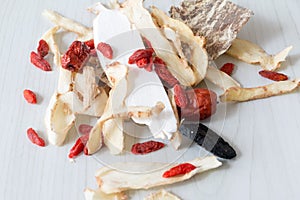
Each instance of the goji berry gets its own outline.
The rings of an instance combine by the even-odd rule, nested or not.
[[[48,54],[49,50],[49,46],[47,42],[45,40],[41,39],[39,42],[39,44],[37,50],[38,54],[42,57],[44,57]]]
[[[93,39],[83,42],[91,49],[95,49],[94,40],[95,39]]]
[[[85,124],[81,124],[78,128],[78,129],[80,133],[86,135],[84,134],[89,134],[93,127],[89,125]]]
[[[184,108],[180,108],[180,114],[182,119],[184,118],[191,121],[197,121],[205,119],[209,117],[215,113],[216,111],[217,101],[217,97],[216,93],[210,90],[201,88],[197,88],[195,89],[187,90],[186,93],[189,101],[188,105]]]
[[[40,137],[39,136],[35,130],[31,128],[27,129],[27,136],[32,143],[42,147],[46,146],[45,145],[45,141]]]
[[[106,43],[102,42],[100,42],[97,46],[97,50],[98,50],[102,53],[104,57],[111,59],[113,58],[113,51],[110,45]]]
[[[152,57],[152,55],[154,51],[151,47],[150,49],[140,49],[134,52],[129,58],[128,62],[129,64],[133,64],[137,62],[137,61],[143,59],[141,58],[145,58],[150,59],[148,58]]]
[[[136,61],[136,65],[140,68],[145,68],[149,63],[149,59],[147,58],[142,58]]]
[[[36,94],[32,91],[28,89],[26,89],[23,91],[23,95],[25,99],[28,103],[34,104],[38,103],[37,102]]]
[[[74,158],[74,157],[79,155],[84,149],[89,137],[89,134],[86,134],[78,138],[76,142],[72,148],[71,149],[69,154],[69,158]]]
[[[288,80],[288,76],[284,74],[276,72],[264,70],[260,71],[259,73],[261,76],[274,81],[283,81]]]
[[[78,41],[74,41],[63,56],[62,56],[61,60],[62,66],[63,68],[73,72],[78,72],[83,66],[89,57],[90,50],[88,46],[83,42]]]
[[[154,141],[146,141],[148,142],[141,143],[137,143],[132,146],[131,151],[134,154],[146,154],[151,152],[156,151],[164,147],[165,145],[165,144],[160,142]]]
[[[232,63],[227,63],[223,65],[220,69],[222,71],[230,76],[231,76],[232,72],[233,72],[234,68],[235,65]]]
[[[40,69],[44,71],[51,71],[51,67],[49,63],[42,57],[38,54],[32,51],[30,55],[30,62],[35,66]]]
[[[178,107],[183,108],[187,106],[188,105],[188,101],[187,97],[186,92],[179,84],[176,84],[174,87],[174,94],[175,102]]]
[[[197,168],[193,165],[189,163],[183,163],[178,165],[174,167],[173,167],[167,171],[163,173],[163,177],[166,178],[174,177],[174,176],[187,174],[188,173]]]
[[[171,73],[166,66],[164,62],[160,58],[156,57],[155,58],[153,62],[155,67],[155,71],[156,73],[160,78],[167,86],[168,87],[172,87],[177,84],[179,84],[179,82]]]

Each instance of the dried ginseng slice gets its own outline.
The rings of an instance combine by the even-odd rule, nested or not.
[[[131,163],[117,163],[112,166],[114,167],[104,167],[99,170],[96,174],[96,178],[99,185],[101,191],[108,194],[116,193],[124,191],[131,189],[146,189],[159,186],[167,185],[187,180],[199,173],[212,169],[216,168],[222,165],[214,156],[202,158],[197,158],[191,161],[187,162],[197,167],[184,175],[179,175],[175,177],[169,178],[165,178],[162,176],[165,171],[179,164],[174,163],[170,165],[166,163],[147,163],[143,162],[141,163],[137,162]],[[131,172],[141,172],[139,173],[129,173]]]
[[[292,46],[290,46],[286,48],[277,54],[275,55],[270,55],[265,52],[261,47],[256,44],[250,42],[246,40],[238,39],[238,38],[233,41],[231,46],[226,53],[226,54],[250,64],[256,64],[261,65],[262,68],[269,71],[274,71],[281,67],[280,66],[281,62],[285,61],[286,58],[288,54],[292,48]]]
[[[235,101],[239,102],[252,100],[270,97],[273,96],[279,95],[291,92],[299,87],[300,83],[300,80],[295,79],[297,80],[289,80],[277,82],[265,86],[261,86],[252,88],[247,88],[233,87],[226,90],[225,93],[220,96],[221,101],[224,102],[235,102]]]

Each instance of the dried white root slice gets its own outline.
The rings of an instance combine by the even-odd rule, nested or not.
[[[143,0],[128,0],[121,4],[120,10],[127,16],[131,23],[133,23],[140,33],[150,41],[158,57],[159,57],[165,61],[170,71],[177,79],[180,83],[187,86],[191,86],[196,84],[197,82],[195,74],[191,67],[187,65],[184,59],[180,59],[170,43],[159,29],[154,23],[152,18],[150,14],[143,6]]]
[[[178,20],[173,19],[168,16],[162,11],[155,7],[152,7],[151,10],[152,17],[153,17],[160,27],[166,26],[170,28],[175,31],[178,36],[180,40],[186,47],[180,47],[183,49],[183,53],[185,53],[185,57],[187,62],[191,63],[193,71],[195,72],[197,78],[196,83],[198,83],[203,80],[206,74],[207,69],[208,65],[208,56],[206,51],[204,47],[205,42],[204,38],[198,36],[194,36],[192,31],[187,25],[182,22]],[[187,48],[190,50],[188,52],[184,52],[185,48]],[[180,54],[180,50],[178,53]]]
[[[277,70],[280,66],[281,62],[285,61],[286,58],[288,54],[292,48],[292,46],[290,46],[275,55],[269,55],[259,46],[258,45],[245,40],[239,39],[235,39],[232,43],[231,47],[230,47],[226,53],[227,54],[233,57],[241,60],[250,64],[257,64],[261,65],[262,68],[266,70],[273,71]]]
[[[75,114],[79,114],[86,115],[94,117],[99,117],[103,114],[106,104],[106,103],[108,100],[108,96],[103,88],[99,87],[101,88],[98,88],[100,92],[87,108],[84,108],[82,101],[78,98],[77,94],[73,93],[74,96],[73,101],[73,111]]]
[[[114,63],[111,65],[107,66],[106,70],[107,76],[113,86],[110,91],[108,99],[103,114],[100,119],[96,123],[96,124],[92,129],[89,136],[89,140],[87,142],[86,147],[89,154],[93,154],[101,148],[102,144],[102,133],[104,122],[112,118],[113,113],[113,109],[122,110],[124,106],[124,100],[127,94],[127,81],[128,67],[119,63]],[[114,133],[109,133],[112,134]],[[110,136],[105,136],[108,137]]]
[[[120,154],[123,152],[124,148],[124,138],[123,129],[124,131],[123,124],[123,119],[119,118],[114,118],[116,119],[111,119],[104,122],[103,127],[103,131],[102,129],[104,139],[104,143],[109,149],[111,154],[115,155]]]
[[[291,92],[299,87],[300,83],[300,80],[289,80],[285,81],[282,81],[273,83],[265,86],[261,86],[252,88],[247,88],[233,87],[226,90],[225,93],[220,96],[221,101],[223,102],[246,101],[264,98],[283,94]]]
[[[76,76],[75,74],[73,83],[74,87],[74,92],[78,94],[79,97],[82,97],[83,105],[84,109],[87,109],[95,99],[100,93],[100,90],[96,82],[96,76],[94,68],[89,66],[84,66],[82,73],[76,73]]]
[[[84,193],[85,197],[85,200],[125,200],[129,199],[126,197],[128,196],[123,193],[107,194],[103,193],[101,190],[97,190],[85,189]]]
[[[176,166],[178,164],[173,164],[169,165],[165,163],[135,163],[120,163],[116,164],[111,167],[104,167],[99,170],[96,174],[96,178],[99,185],[101,191],[108,194],[116,193],[124,191],[131,189],[146,189],[158,186],[166,185],[175,183],[183,181],[189,179],[195,175],[202,172],[219,167],[223,164],[217,160],[215,156],[203,158],[197,158],[193,160],[188,162],[188,163],[192,164],[197,167],[197,168],[186,174],[173,177],[169,178],[163,178],[162,176],[164,172],[172,167]]]
[[[44,10],[43,13],[43,15],[53,23],[58,26],[68,31],[73,32],[79,35],[80,36],[85,36],[85,37],[89,36],[89,38],[92,38],[92,29],[85,26],[75,21],[65,17],[58,13],[54,11],[48,10]]]
[[[58,46],[55,40],[55,34],[59,31],[60,27],[59,26],[55,26],[48,30],[42,37],[47,43],[49,45],[50,51],[54,54],[53,61],[56,66],[60,67],[61,65],[61,59],[60,61],[61,54]]]
[[[207,70],[206,79],[207,79],[211,82],[219,87],[225,91],[230,88],[233,87],[240,87],[240,84],[230,76],[227,74],[212,66],[209,66]]]
[[[180,200],[180,198],[179,198],[173,194],[163,189],[162,189],[158,191],[149,195],[145,198],[143,199],[146,200]]]
[[[53,93],[55,94],[51,97],[50,102],[46,111],[45,122],[49,142],[54,145],[58,145],[58,146],[62,145],[67,135],[69,130],[71,129],[73,125],[75,120],[75,116],[71,109],[72,107],[73,96],[72,92],[68,92],[68,93],[63,94]]]

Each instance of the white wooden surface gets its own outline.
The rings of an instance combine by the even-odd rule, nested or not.
[[[94,172],[101,165],[92,157],[80,156],[75,163],[70,163],[66,157],[75,136],[69,138],[65,146],[58,148],[49,145],[45,148],[39,148],[31,144],[26,137],[26,129],[31,126],[35,128],[46,138],[43,120],[44,112],[50,97],[56,86],[57,78],[57,70],[49,73],[44,73],[32,66],[29,62],[29,52],[36,48],[37,42],[43,32],[52,25],[40,15],[43,9],[52,9],[77,20],[87,25],[91,25],[93,16],[86,12],[85,8],[96,0],[64,1],[53,0],[33,1],[2,0],[0,10],[0,70],[0,116],[1,137],[0,142],[0,200],[36,200],[40,199],[49,200],[84,199],[83,191],[86,186],[95,188]],[[225,199],[235,200],[266,199],[278,200],[283,199],[295,200],[300,198],[299,186],[300,182],[300,144],[300,95],[298,90],[292,94],[244,103],[227,105],[225,121],[215,117],[216,120],[211,122],[211,127],[217,129],[233,144],[238,153],[237,159],[226,162],[222,168],[207,174],[198,176],[185,183],[165,188],[185,199],[208,199],[212,200]],[[239,37],[258,43],[271,53],[275,53],[289,45],[295,46],[281,71],[292,77],[300,77],[300,2],[296,0],[281,1],[277,0],[237,0],[233,1],[253,10],[255,15],[240,33]],[[245,86],[252,86],[266,84],[271,82],[257,75],[259,67],[245,64],[228,57],[222,57],[216,62],[219,66],[230,60],[239,66],[234,76]],[[39,105],[28,105],[23,99],[22,94],[23,88],[30,88],[39,94]],[[137,193],[129,193],[135,199],[140,199],[150,191],[142,191]],[[155,0],[147,2],[159,2],[164,5],[168,3]],[[194,155],[185,155],[186,159]],[[218,105],[223,110],[225,105]]]

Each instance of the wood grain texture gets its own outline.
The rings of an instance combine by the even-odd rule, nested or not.
[[[95,187],[94,172],[102,165],[92,157],[79,157],[74,164],[68,161],[67,155],[75,136],[71,134],[65,146],[58,148],[49,145],[45,148],[40,148],[30,144],[25,134],[28,127],[34,127],[46,138],[43,120],[45,109],[57,83],[57,69],[49,73],[43,72],[33,67],[29,62],[30,51],[36,48],[38,40],[44,32],[52,25],[40,15],[44,9],[52,9],[88,25],[92,24],[93,16],[84,9],[97,1],[92,0],[64,1],[52,0],[36,1],[32,0],[22,1],[12,0],[10,1],[1,1],[0,14],[0,65],[1,69],[0,78],[0,125],[1,129],[0,152],[0,200],[17,200],[22,199],[29,200],[63,200],[67,199],[78,200],[84,199],[83,191],[86,186]],[[206,123],[219,132],[234,145],[238,152],[238,157],[231,161],[225,162],[224,166],[218,170],[198,176],[187,182],[164,188],[185,199],[194,199],[197,193],[197,199],[207,199],[214,200],[225,199],[236,200],[267,199],[278,200],[285,199],[294,200],[299,199],[300,193],[298,187],[300,183],[300,147],[299,143],[300,137],[300,95],[298,90],[292,94],[238,104],[219,104],[218,114]],[[281,1],[277,0],[254,1],[246,0],[235,0],[234,2],[253,10],[255,15],[242,30],[238,37],[260,44],[268,53],[275,53],[290,45],[295,46],[281,71],[293,77],[300,77],[300,7],[300,2],[296,0]],[[271,83],[258,75],[259,67],[246,64],[223,55],[215,62],[219,66],[229,61],[235,63],[238,67],[233,76],[245,86],[254,86]],[[38,92],[40,104],[36,105],[29,105],[23,100],[22,92],[26,87]],[[129,192],[133,199],[141,199],[151,191]],[[200,154],[202,150],[195,150],[183,155],[182,160],[188,160]],[[149,4],[155,3],[164,6],[178,1],[169,1],[147,0]]]

